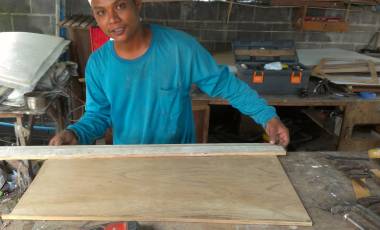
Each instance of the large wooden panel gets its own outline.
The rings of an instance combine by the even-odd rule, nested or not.
[[[188,157],[156,158],[103,159],[61,160],[49,160],[45,162],[38,175],[10,215],[3,215],[2,219],[61,220],[97,220],[116,221],[120,220],[161,221],[246,224],[297,225],[310,226],[311,221],[277,158],[272,157],[223,156],[225,157],[204,157],[200,158]]]

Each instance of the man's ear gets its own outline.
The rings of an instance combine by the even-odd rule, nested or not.
[[[136,8],[137,8],[139,13],[140,13],[142,6],[142,0],[131,0],[135,2]]]

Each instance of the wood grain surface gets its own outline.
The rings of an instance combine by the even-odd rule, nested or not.
[[[165,221],[211,223],[249,224],[292,225],[311,226],[311,221],[282,167],[277,157],[217,156],[219,157],[187,157],[153,158],[101,159],[52,160],[46,161],[30,187],[23,196],[11,214],[2,216],[3,219],[45,220],[86,220],[109,221],[134,220],[139,221]]]

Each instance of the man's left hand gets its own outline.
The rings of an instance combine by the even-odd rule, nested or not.
[[[284,147],[286,147],[289,143],[289,132],[287,128],[285,126],[280,120],[280,119],[276,117],[267,122],[265,130],[268,136],[269,136],[270,142],[272,144],[280,145]]]

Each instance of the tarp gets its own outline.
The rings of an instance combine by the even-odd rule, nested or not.
[[[70,41],[67,41],[62,38],[54,36],[41,34],[22,32],[0,32],[0,85],[26,92],[32,90],[38,81],[59,57],[68,45]]]

